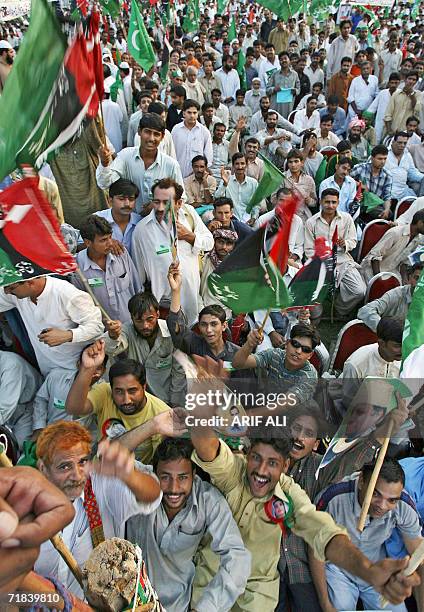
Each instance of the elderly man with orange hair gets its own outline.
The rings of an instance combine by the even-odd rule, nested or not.
[[[124,537],[125,522],[131,517],[140,514],[149,514],[158,508],[162,495],[157,479],[146,467],[134,460],[134,456],[125,448],[117,442],[102,441],[99,445],[96,459],[91,461],[91,453],[92,441],[90,433],[80,423],[69,421],[60,421],[50,425],[42,431],[37,441],[36,451],[38,468],[48,480],[58,487],[74,505],[75,518],[60,534],[81,567],[85,563],[94,547],[105,539],[115,537]],[[78,597],[84,597],[82,590],[64,562],[50,542],[45,542],[41,547],[39,557],[35,565],[35,571],[43,575],[50,574]]]

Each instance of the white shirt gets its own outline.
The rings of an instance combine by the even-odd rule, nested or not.
[[[234,207],[233,212],[234,216],[241,221],[246,221],[257,216],[258,212],[258,207],[253,208],[250,213],[246,212],[246,208],[250,201],[258,185],[258,181],[255,179],[246,175],[245,180],[241,183],[236,179],[234,175],[231,175],[227,186],[226,187],[222,181],[215,194],[215,198],[224,196],[232,199]]]
[[[273,65],[267,58],[262,62],[258,71],[258,76],[261,80],[261,86],[266,89],[268,82],[269,77],[272,71],[280,70],[280,62],[276,56]]]
[[[311,87],[315,84],[318,83],[322,83],[323,86],[324,84],[324,73],[322,69],[318,67],[314,72],[310,66],[306,66],[304,70],[304,74],[308,77],[310,81]]]
[[[240,80],[239,76],[237,72],[234,68],[227,72],[222,68],[218,69],[215,74],[221,83],[221,90],[223,99],[232,98],[235,100],[236,96],[236,92],[240,87]]]
[[[382,137],[384,128],[384,116],[390,100],[391,96],[389,89],[382,89],[374,99],[370,106],[366,110],[371,113],[375,113],[375,122],[376,136],[377,142],[381,142]]]
[[[172,262],[172,255],[170,247],[170,232],[164,221],[159,225],[153,209],[150,214],[139,222],[134,231],[132,241],[132,256],[140,276],[140,280],[143,285],[146,279],[150,279],[152,291],[157,299],[170,298],[170,289],[167,277],[169,267]],[[200,283],[199,258],[199,253],[212,250],[214,243],[213,237],[193,207],[189,205],[185,205],[178,210],[178,221],[195,234],[194,246],[183,240],[178,240],[177,251],[183,273],[183,282],[181,294],[182,307],[190,326],[196,322],[198,311],[198,300]]]
[[[123,119],[123,114],[119,105],[111,100],[107,99],[102,101],[102,108],[104,121],[104,125],[107,135],[112,143],[116,153],[118,153],[122,148],[122,132],[121,128]]]
[[[298,255],[300,261],[302,260],[304,252],[304,225],[302,220],[296,213],[292,219],[290,230],[288,243],[290,252],[294,254]],[[259,216],[254,225],[254,229],[258,229],[265,223],[271,220],[275,215],[275,209],[274,209]]]
[[[365,81],[362,76],[355,77],[352,81],[349,89],[348,102],[350,103],[355,102],[359,110],[367,110],[370,105],[379,92],[378,77],[369,74],[368,81]]]
[[[198,122],[192,129],[187,128],[183,121],[173,127],[171,133],[174,143],[176,154],[176,158],[181,169],[182,177],[185,178],[192,173],[192,159],[196,156],[203,155],[207,158],[208,166],[212,164],[213,159],[212,142],[209,130]]]
[[[158,151],[176,160],[176,154],[174,145],[172,137],[170,132],[166,128],[165,131],[164,136],[158,147]],[[139,147],[140,145],[140,137],[138,133],[134,136],[134,146]]]
[[[155,511],[161,503],[162,494],[152,503],[139,502],[127,486],[120,480],[116,478],[111,478],[92,473],[92,485],[102,520],[104,533],[106,539],[114,537],[125,538],[125,522],[133,516],[140,514],[149,514]],[[75,516],[71,523],[65,527],[61,535],[65,543],[71,551],[80,567],[88,560],[93,548],[87,515],[83,505],[84,493],[73,502]],[[84,593],[66,564],[51,543],[47,541],[40,546],[40,554],[35,564],[35,572],[46,576],[51,574],[76,596],[84,600]],[[136,461],[136,466],[139,470],[153,475],[150,469]]]
[[[100,310],[95,306],[91,297],[86,293],[76,288],[65,280],[47,276],[45,288],[37,300],[37,304],[33,303],[30,298],[19,299],[12,295],[6,295],[3,288],[0,289],[0,313],[15,308],[20,314],[26,328],[42,374],[46,376],[51,369],[58,367],[66,369],[74,369],[84,348],[103,334],[103,327]],[[53,347],[39,341],[38,336],[46,328],[58,328],[64,330],[72,330],[72,341]]]
[[[417,181],[417,182],[424,178],[424,175],[417,170],[411,155],[406,149],[402,156],[400,161],[400,163],[390,148],[387,159],[384,167],[392,177],[392,188],[391,197],[398,200],[409,193],[405,193],[408,188],[406,184],[407,180]]]
[[[320,115],[318,110],[314,110],[309,118],[307,117],[306,113],[306,109],[302,109],[297,111],[295,115],[294,122],[294,127],[300,132],[307,129],[320,129]]]

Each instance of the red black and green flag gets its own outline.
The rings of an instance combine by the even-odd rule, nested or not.
[[[38,168],[43,164],[47,157],[77,134],[86,115],[93,117],[97,114],[99,101],[92,66],[89,61],[85,38],[81,30],[69,46],[54,13],[46,0],[38,0],[32,3],[31,22],[0,100],[0,116],[9,119],[0,123],[0,181],[22,163]]]
[[[57,274],[64,275],[76,270],[76,263],[74,258],[68,250],[62,237],[58,223],[46,198],[38,188],[38,177],[31,177],[15,183],[0,193],[0,286],[6,285],[47,274]]]
[[[288,291],[283,279],[288,257],[288,238],[292,220],[300,200],[294,196],[283,204],[284,208],[281,215],[277,210],[276,216],[246,239],[229,255],[223,261],[209,277],[208,284],[210,290],[217,300],[229,308],[236,314],[248,312],[265,308],[283,308],[291,304]]]
[[[330,292],[334,281],[333,255],[332,248],[326,241],[324,237],[318,237],[315,241],[315,250],[314,254],[296,274],[289,285],[289,292],[293,305],[298,306],[304,306],[323,303]]]

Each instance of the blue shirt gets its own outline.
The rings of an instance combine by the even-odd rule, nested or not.
[[[131,246],[132,236],[134,229],[136,225],[142,218],[139,214],[135,213],[131,213],[130,220],[126,228],[124,234],[118,225],[113,218],[111,209],[107,209],[95,213],[96,215],[105,219],[112,225],[112,238],[122,243],[131,255]]]
[[[319,109],[320,117],[322,117],[328,114],[332,116],[333,120],[333,125],[332,132],[339,136],[346,132],[346,113],[341,107],[337,107],[337,109],[334,116],[330,114],[328,107],[322,108],[324,109]]]

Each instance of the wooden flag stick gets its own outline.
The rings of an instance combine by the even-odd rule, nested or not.
[[[424,561],[424,539],[411,556],[407,567],[403,570],[402,575],[409,576],[413,574]],[[382,596],[380,599],[380,603],[381,607],[385,607],[389,602]]]
[[[86,278],[83,274],[79,267],[78,266],[76,271],[82,282],[86,290],[92,298],[95,304],[100,310],[103,315],[107,321],[111,321],[112,319],[111,318],[101,305],[95,296]]]
[[[50,540],[54,547],[61,556],[80,585],[83,589],[82,576],[81,570],[71,552],[64,542],[59,534],[55,534]],[[13,468],[13,465],[4,451],[3,445],[0,445],[0,466],[2,467]]]
[[[262,333],[263,333],[264,327],[269,317],[271,310],[272,309],[268,309],[262,322],[262,323],[258,329],[259,332]]]
[[[387,450],[394,425],[394,421],[390,418],[388,425],[387,437],[385,437],[383,444],[379,452],[373,472],[371,476],[365,496],[360,516],[357,527],[358,531],[362,532],[364,528],[366,517],[368,513],[374,491]]]

